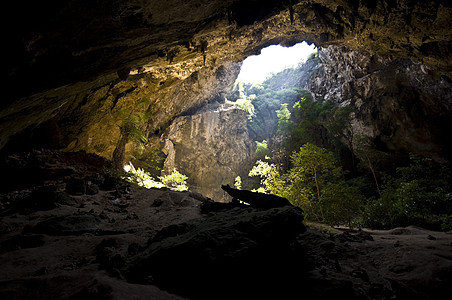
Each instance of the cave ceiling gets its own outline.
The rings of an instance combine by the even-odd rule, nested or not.
[[[200,104],[201,95],[191,102],[186,98],[193,89],[187,86],[196,82],[199,90],[209,86],[212,91],[217,88],[207,77],[221,78],[231,82],[238,71],[238,67],[232,65],[272,44],[289,46],[301,41],[313,42],[319,47],[339,45],[392,59],[407,58],[422,64],[425,72],[434,78],[452,78],[452,32],[450,28],[452,5],[451,1],[391,0],[283,0],[279,1],[269,0],[96,0],[73,0],[69,1],[15,1],[7,7],[6,54],[3,68],[6,90],[0,103],[0,128],[2,132],[0,148],[13,136],[59,115],[66,123],[77,122],[73,112],[81,113],[80,107],[89,102],[92,94],[105,93],[95,99],[107,99],[106,93],[117,100],[117,95],[125,91],[146,89],[158,99],[171,99],[156,106],[154,114],[163,114],[152,127],[156,130],[175,116]],[[93,104],[90,111],[107,110],[100,104]],[[91,122],[85,118],[81,126]],[[137,83],[140,78],[146,78],[145,82]],[[225,69],[235,69],[230,75]]]

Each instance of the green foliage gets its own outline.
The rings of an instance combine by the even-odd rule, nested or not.
[[[444,231],[452,231],[452,214],[443,214],[440,219],[441,223],[441,229]],[[449,196],[452,198],[452,195]]]
[[[352,222],[357,218],[362,206],[364,202],[364,198],[357,187],[350,186],[341,179],[341,170],[332,153],[323,148],[310,144],[305,144],[298,152],[294,152],[291,157],[292,166],[286,174],[281,175],[276,165],[261,160],[257,161],[255,165],[249,173],[249,176],[257,176],[261,178],[261,186],[258,191],[267,193],[276,194],[288,198],[291,203],[302,208],[305,212],[307,220],[324,221],[331,225],[346,224],[352,227]]]
[[[108,146],[106,144],[100,143],[102,144],[97,144],[93,146],[94,150],[98,153],[102,153],[108,149]]]
[[[296,69],[288,69],[270,77],[263,83],[259,84],[245,84],[239,81],[235,84],[232,94],[228,97],[236,106],[246,110],[248,117],[248,126],[251,137],[255,140],[262,140],[270,138],[277,130],[277,126],[278,118],[275,111],[281,108],[281,104],[288,104],[287,108],[290,110],[295,102],[308,92],[295,86],[299,85],[297,78],[301,68]]]
[[[132,165],[126,176],[124,176],[124,179],[130,182],[149,189],[150,188],[159,188],[163,187],[163,184],[154,180],[155,179],[151,177],[149,173],[140,168],[135,169]]]
[[[307,218],[319,220],[325,219],[321,199],[321,192],[328,181],[333,181],[339,178],[341,170],[332,153],[323,148],[307,143],[297,152],[293,153],[291,157],[292,167],[288,172],[289,192],[289,200],[294,204],[304,209],[307,214]]]
[[[286,131],[287,131],[288,128],[290,123],[291,112],[289,111],[287,107],[289,105],[286,103],[282,104],[281,103],[281,108],[278,110],[276,110],[276,114],[278,119],[278,133],[280,134]]]
[[[451,170],[428,159],[411,156],[411,163],[407,166],[404,160],[395,160],[393,156],[378,149],[376,140],[355,132],[356,128],[353,122],[356,112],[353,106],[338,107],[331,102],[313,98],[309,92],[296,88],[298,72],[303,66],[296,69],[285,70],[268,78],[264,83],[256,85],[238,84],[235,93],[234,99],[241,99],[241,104],[245,110],[250,106],[245,101],[250,101],[254,109],[253,115],[248,122],[248,129],[253,139],[264,142],[256,142],[259,159],[248,175],[261,178],[259,191],[276,194],[288,198],[293,204],[303,208],[307,219],[325,222],[332,225],[343,224],[354,226],[358,221],[365,226],[384,228],[414,224],[435,229],[452,230],[452,179]],[[312,53],[309,65],[319,60],[318,53]],[[263,159],[269,160],[272,153],[271,164]],[[267,145],[269,138],[272,142]]]
[[[294,126],[289,127],[290,132],[287,133],[290,143],[286,144],[287,151],[292,151],[305,144],[308,143],[314,144],[321,147],[328,147],[328,142],[327,132],[325,124],[334,111],[335,107],[331,102],[327,101],[314,100],[310,94],[305,94],[302,99],[294,104],[293,120]]]
[[[186,181],[188,178],[187,176],[182,174],[178,171],[175,168],[172,173],[169,175],[162,176],[158,177],[164,185],[170,188],[174,189],[178,191],[184,191],[188,190],[188,187]]]
[[[312,52],[312,53],[308,55],[307,60],[312,60],[310,59],[318,58],[318,51],[316,50]]]
[[[448,228],[448,215],[452,214],[452,187],[450,184],[452,177],[450,170],[445,166],[436,164],[430,159],[411,156],[411,162],[409,166],[397,168],[397,177],[386,177],[379,198],[369,202],[366,206],[364,217],[364,221],[365,225],[373,227],[386,227],[405,226],[413,224],[439,230],[442,227]]]
[[[125,153],[125,147],[128,141],[132,141],[136,143],[142,148],[147,141],[147,137],[144,130],[145,123],[149,121],[151,117],[150,112],[146,109],[149,104],[149,99],[145,98],[141,98],[136,101],[136,110],[122,109],[118,113],[121,120],[120,131],[120,136],[112,158],[114,167],[117,169],[122,169]]]
[[[234,184],[235,188],[240,190],[241,189],[242,181],[240,176],[237,176],[235,179],[235,180]]]
[[[143,128],[146,122],[150,120],[152,116],[150,112],[145,109],[150,101],[146,98],[141,98],[136,102],[137,110],[122,109],[118,112],[121,120],[122,120],[122,125],[120,125],[121,133],[123,135],[127,135],[130,140],[136,143],[140,144],[144,144],[147,142],[147,138]]]
[[[261,183],[262,187],[257,191],[261,192],[279,195],[283,194],[284,182],[281,177],[276,165],[267,163],[269,162],[258,160],[255,165],[249,173],[249,176],[252,177],[256,176],[261,178]]]
[[[336,183],[328,183],[322,191],[321,202],[324,212],[324,221],[330,225],[334,225],[347,224],[351,229],[354,220],[358,219],[365,200],[360,192],[358,187],[350,186],[344,180]]]
[[[153,177],[147,172],[140,168],[135,169],[132,164],[129,164],[126,169],[127,169],[127,174],[121,177],[131,183],[147,188],[157,188],[168,187],[175,190],[180,191],[184,191],[189,190],[187,186],[186,181],[188,177],[182,174],[175,169],[173,171],[170,175],[161,176],[157,177],[161,180],[161,182],[155,181]]]
[[[252,119],[254,115],[254,107],[252,103],[252,97],[250,97],[245,99],[246,98],[237,99],[237,101],[235,103],[236,106],[241,109],[245,111],[247,115],[248,119]]]
[[[257,159],[263,159],[269,155],[270,155],[270,150],[269,152],[267,141],[265,140],[261,141],[263,142],[256,141],[256,151],[255,151]]]

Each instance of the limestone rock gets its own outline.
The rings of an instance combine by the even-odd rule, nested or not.
[[[143,125],[147,134],[160,133],[173,118],[214,97],[223,90],[224,82],[216,84],[231,64],[241,61],[247,56],[259,53],[260,49],[271,44],[292,45],[303,40],[315,42],[317,46],[342,45],[354,50],[364,51],[384,57],[389,60],[400,58],[413,60],[434,80],[450,80],[452,76],[452,57],[449,21],[452,15],[452,4],[447,0],[429,1],[387,0],[365,1],[333,0],[292,1],[290,6],[286,0],[270,1],[244,0],[202,0],[110,1],[104,0],[93,2],[77,0],[56,4],[24,4],[19,1],[9,3],[7,19],[5,66],[2,71],[7,89],[0,106],[0,149],[8,145],[23,148],[34,146],[49,146],[71,150],[83,149],[110,158],[119,138],[120,110],[135,108],[139,99],[147,98],[150,103],[146,108],[154,117]],[[133,145],[128,145],[128,153],[132,152]],[[418,147],[431,147],[422,142]],[[411,109],[402,105],[401,110]]]
[[[210,110],[193,115],[176,118],[163,135],[165,142],[164,152],[167,156],[164,165],[164,172],[170,174],[174,168],[189,177],[188,182],[191,190],[198,192],[217,201],[225,201],[221,188],[221,184],[233,184],[236,176],[246,176],[253,161],[255,149],[254,142],[250,140],[247,130],[247,118],[244,111],[232,106],[222,106],[215,110]]]
[[[282,285],[290,287],[292,274],[285,272],[287,266],[299,266],[298,272],[303,272],[302,257],[299,252],[286,252],[297,235],[307,230],[302,222],[303,217],[299,209],[292,207],[285,207],[261,211],[249,208],[237,208],[217,213],[196,221],[192,224],[179,224],[156,236],[147,247],[126,262],[124,272],[129,281],[144,283],[151,277],[158,286],[171,292],[192,298],[204,298],[212,293],[221,299],[263,295],[267,293],[279,293],[283,295],[294,291],[294,288],[280,289]]]
[[[427,73],[425,65],[405,59],[388,59],[362,51],[351,50],[344,47],[330,46],[319,51],[323,66],[314,73],[307,87],[315,96],[330,100],[341,106],[351,105],[355,108],[352,123],[354,133],[369,137],[375,141],[383,151],[400,152],[409,152],[443,161],[451,159],[452,144],[447,136],[452,129],[451,121],[452,115],[452,89],[449,81],[444,78],[436,80],[430,77]]]

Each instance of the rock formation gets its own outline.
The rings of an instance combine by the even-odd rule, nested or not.
[[[317,97],[330,100],[342,106],[351,104],[354,108],[352,126],[354,133],[370,137],[381,150],[393,152],[411,152],[421,156],[430,157],[443,162],[451,159],[452,147],[448,134],[452,129],[452,101],[452,91],[449,80],[445,77],[435,79],[429,76],[425,66],[406,59],[387,59],[377,55],[372,55],[366,51],[353,51],[344,47],[330,46],[319,51],[319,56],[322,61],[322,66],[312,76],[306,87]]]
[[[174,120],[163,135],[164,143],[164,152],[167,156],[164,165],[164,171],[168,174],[175,169],[188,176],[188,182],[191,190],[201,193],[218,201],[224,201],[228,200],[221,189],[221,183],[228,183],[233,184],[236,176],[245,177],[252,165],[255,149],[255,143],[249,138],[246,124],[247,120],[245,112],[232,106],[222,105],[214,110],[210,110],[192,115],[179,117]]]
[[[384,230],[344,231],[318,225],[304,226],[302,210],[291,206],[264,209],[213,202],[195,193],[141,188],[102,174],[102,168],[110,163],[101,157],[81,152],[72,153],[44,150],[11,155],[1,167],[16,170],[10,177],[17,176],[25,185],[20,188],[2,184],[0,198],[0,299],[188,299],[291,298],[329,299],[336,298],[359,299],[363,298],[386,299],[441,299],[452,292],[451,284],[452,264],[450,257],[452,238],[450,233],[428,231],[414,226]],[[81,191],[71,194],[66,190],[71,179],[83,180],[87,187],[99,186],[96,194]]]
[[[112,165],[94,153],[110,159],[120,139],[120,128],[128,117],[141,116],[135,125],[148,139],[143,148],[130,141],[126,146],[127,158],[149,153],[162,135],[167,139],[167,170],[173,165],[198,182],[208,184],[212,174],[197,167],[212,164],[227,184],[243,166],[242,158],[252,154],[252,144],[243,132],[244,112],[232,109],[197,110],[207,104],[222,103],[238,73],[241,60],[272,44],[288,46],[304,40],[322,48],[323,70],[318,70],[308,87],[317,96],[331,99],[342,105],[350,103],[356,107],[354,128],[370,136],[381,149],[413,152],[432,157],[440,161],[450,160],[452,52],[452,3],[448,0],[109,0],[9,1],[3,5],[4,19],[2,79],[3,89],[0,105],[1,192],[0,197],[0,299],[127,299],[178,299],[184,296],[212,298],[249,296],[272,297],[439,299],[451,294],[452,269],[450,233],[428,231],[413,227],[392,230],[344,233],[328,228],[318,231],[305,230],[302,212],[290,206],[262,211],[252,208],[230,208],[229,204],[215,203],[203,214],[201,207],[208,199],[198,194],[132,187],[101,170]],[[85,152],[26,151],[38,147]],[[210,155],[200,156],[198,143],[210,148]],[[174,151],[182,154],[182,160],[172,159]],[[221,138],[224,132],[235,139]]]
[[[7,18],[10,30],[6,33],[6,47],[5,85],[8,89],[1,102],[0,121],[1,134],[0,149],[8,145],[10,149],[40,146],[49,146],[71,150],[84,149],[110,158],[119,138],[120,111],[135,109],[137,100],[146,98],[149,104],[145,109],[154,117],[141,125],[147,134],[160,133],[172,119],[222,92],[230,80],[217,82],[219,78],[228,78],[231,65],[271,44],[291,45],[304,40],[314,43],[318,46],[341,45],[353,50],[364,51],[390,60],[401,59],[414,61],[420,71],[427,74],[431,80],[440,81],[447,85],[451,76],[452,55],[449,22],[452,12],[451,4],[446,0],[430,1],[386,0],[368,1],[284,1],[262,1],[252,0],[232,1],[178,0],[145,2],[139,1],[97,1],[92,3],[78,0],[66,3],[23,5],[19,2],[10,3]],[[428,149],[438,147],[405,132],[400,132],[405,138],[396,138],[408,148],[413,147]],[[422,133],[427,134],[445,122],[441,121]],[[391,136],[392,127],[383,134]],[[399,109],[411,109],[402,103]],[[434,142],[442,137],[432,137]],[[375,129],[376,134],[385,130]],[[432,115],[437,113],[432,106]],[[434,107],[442,107],[435,102]]]

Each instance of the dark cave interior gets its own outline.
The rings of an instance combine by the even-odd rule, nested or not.
[[[302,295],[315,299],[335,297],[378,299],[439,299],[452,292],[452,182],[452,87],[452,34],[450,27],[452,4],[447,0],[277,0],[178,0],[16,1],[5,5],[5,61],[2,69],[5,91],[0,103],[0,152],[1,158],[0,219],[0,299],[169,299],[294,298]],[[271,45],[292,46],[305,40],[319,49],[298,66],[277,72],[258,84],[236,82],[244,59]],[[268,197],[246,191],[251,189],[288,198],[289,205],[253,205],[255,199]],[[221,185],[242,188],[231,199]],[[125,164],[135,173],[122,173]]]

